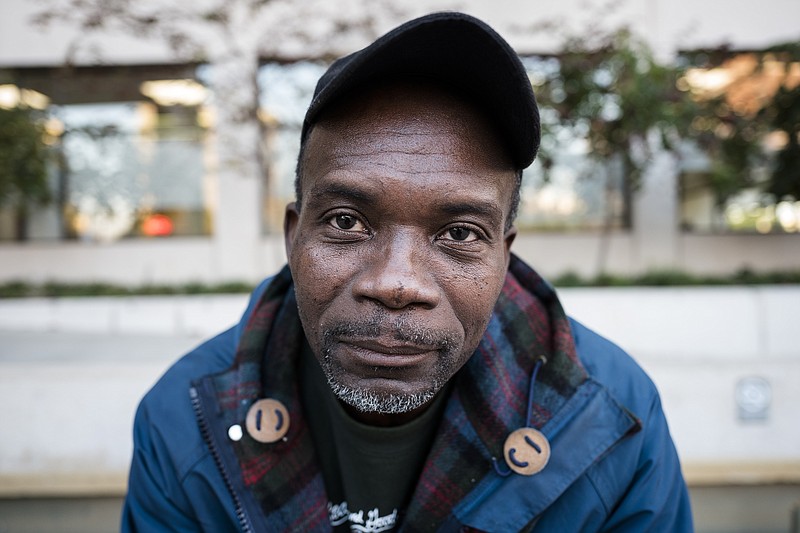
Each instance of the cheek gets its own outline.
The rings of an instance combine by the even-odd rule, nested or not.
[[[289,264],[295,284],[295,290],[301,314],[305,327],[315,329],[323,312],[343,289],[348,279],[352,277],[352,273],[348,271],[348,266],[352,262],[343,260],[340,254],[331,253],[312,246],[307,246],[301,242],[296,242],[289,260]]]
[[[483,265],[479,268],[473,267],[465,267],[458,274],[447,281],[449,301],[465,332],[465,349],[474,350],[483,335],[488,324],[496,302],[502,288],[505,277],[505,268],[504,263],[493,263],[488,265]]]

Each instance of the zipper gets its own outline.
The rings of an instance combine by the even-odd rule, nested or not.
[[[220,455],[209,424],[203,412],[201,402],[197,388],[193,386],[190,389],[191,403],[197,419],[201,434],[208,447],[214,461],[233,500],[235,508],[235,513],[241,529],[245,533],[251,533],[254,531],[251,525],[243,505],[241,499],[235,490],[231,479]]]

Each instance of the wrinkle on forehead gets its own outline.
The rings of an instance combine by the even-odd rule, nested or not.
[[[330,112],[311,130],[307,138],[300,187],[306,191],[303,202],[313,202],[322,187],[340,180],[343,184],[356,178],[363,189],[393,197],[395,203],[401,203],[401,190],[426,190],[435,198],[449,194],[478,179],[481,185],[470,190],[469,194],[476,195],[487,186],[485,193],[495,197],[482,200],[510,210],[516,181],[512,160],[488,121],[471,105],[436,87],[405,85],[379,88],[340,104]],[[415,200],[416,209],[421,208],[419,200]]]
[[[371,155],[377,152],[386,154],[409,155],[422,155],[441,156],[449,153],[452,145],[466,145],[469,150],[478,149],[478,147],[466,142],[468,135],[460,134],[440,128],[436,134],[431,133],[430,128],[420,125],[423,131],[404,131],[379,127],[350,136],[347,143],[339,147],[336,154],[343,157]],[[381,143],[379,139],[387,139],[386,135],[395,141],[402,139],[402,142]]]
[[[378,152],[386,152],[440,155],[450,152],[453,146],[463,147],[462,153],[487,159],[495,166],[513,171],[511,159],[492,125],[473,105],[434,85],[415,82],[405,82],[373,88],[353,94],[327,111],[309,133],[309,141],[337,140],[337,151],[342,155],[368,155]],[[403,143],[380,143],[388,137],[403,138]],[[402,150],[398,150],[398,145],[403,145]]]

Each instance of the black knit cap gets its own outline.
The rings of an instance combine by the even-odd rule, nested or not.
[[[335,61],[319,80],[303,124],[302,143],[321,113],[333,102],[360,87],[385,80],[409,78],[420,78],[434,81],[465,96],[484,111],[497,127],[517,169],[523,169],[530,165],[536,156],[540,140],[540,123],[538,109],[528,76],[516,53],[504,39],[484,22],[463,13],[443,12],[424,16],[405,23],[381,37],[365,48]]]

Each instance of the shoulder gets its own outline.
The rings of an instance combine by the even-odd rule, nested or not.
[[[587,472],[587,478],[604,503],[607,514],[604,528],[616,531],[693,531],[692,520],[687,489],[681,473],[680,463],[662,407],[659,394],[653,382],[634,360],[618,346],[572,319],[573,334],[580,359],[591,376],[607,388],[615,400],[639,420],[641,429],[620,442],[606,458],[592,466]]]
[[[134,425],[135,445],[143,447],[151,447],[165,451],[180,443],[180,453],[184,454],[178,469],[189,468],[204,448],[196,422],[190,398],[190,387],[193,382],[205,376],[223,371],[232,365],[241,333],[254,307],[270,280],[266,279],[252,294],[248,306],[237,325],[202,343],[176,361],[144,396],[138,408]],[[191,442],[197,443],[196,454],[188,452]]]
[[[637,531],[692,531],[692,523],[688,497],[679,462],[661,406],[659,395],[653,382],[634,360],[620,347],[576,321],[570,320],[579,358],[593,381],[599,383],[617,405],[638,419],[638,429],[629,432],[598,458],[542,516],[537,526],[537,531],[570,530]]]
[[[272,278],[267,278],[252,292],[247,307],[236,325],[205,341],[175,362],[159,380],[148,395],[163,393],[165,389],[172,389],[176,384],[184,383],[188,385],[191,381],[212,373],[220,372],[226,369],[232,364],[238,342],[242,332],[252,312]]]
[[[205,341],[183,356],[172,365],[145,396],[143,403],[156,402],[160,403],[166,398],[178,393],[188,396],[188,388],[191,382],[206,375],[223,371],[232,365],[239,339],[244,328],[255,306],[272,278],[267,278],[251,294],[247,307],[238,323],[234,326],[212,338]]]
[[[233,327],[202,343],[183,356],[170,366],[143,398],[142,407],[157,405],[160,411],[166,414],[168,410],[164,409],[165,406],[174,405],[173,401],[177,400],[179,396],[189,397],[189,386],[193,381],[206,375],[222,371],[232,364],[238,340],[236,336],[236,328]]]
[[[658,402],[658,392],[652,380],[633,358],[619,346],[570,317],[573,335],[578,356],[590,376],[609,390],[613,397],[640,419],[646,418],[654,402]]]
[[[269,281],[265,280],[253,294],[240,323],[198,346],[173,364],[144,397],[137,411],[133,429],[134,445],[129,477],[128,490],[123,508],[122,531],[154,531],[158,530],[197,531],[200,523],[216,525],[211,529],[228,530],[234,513],[228,503],[224,481],[216,467],[202,436],[190,395],[191,384],[206,375],[220,372],[232,365],[243,327]]]

